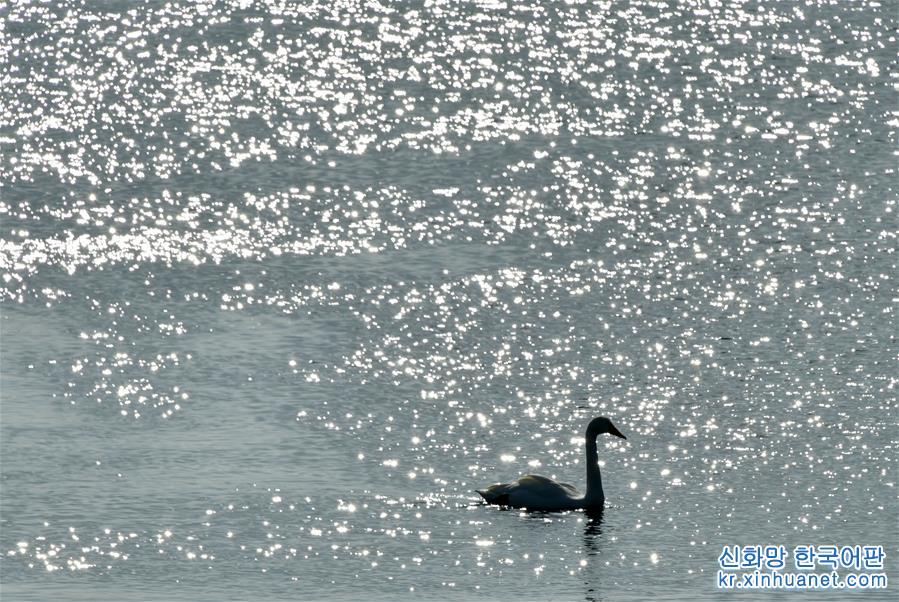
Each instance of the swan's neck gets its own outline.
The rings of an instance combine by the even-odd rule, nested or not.
[[[585,498],[586,503],[595,502],[601,504],[604,499],[604,495],[598,459],[596,438],[595,437],[588,437],[586,443],[586,472],[587,484]]]

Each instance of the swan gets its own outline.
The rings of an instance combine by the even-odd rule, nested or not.
[[[586,469],[587,479],[586,494],[581,494],[576,487],[566,483],[560,483],[546,477],[535,475],[526,475],[511,483],[494,484],[482,490],[476,490],[488,504],[508,506],[538,511],[555,511],[580,509],[595,510],[603,508],[605,499],[598,462],[596,437],[600,434],[606,433],[626,439],[607,417],[596,417],[589,423],[586,432]]]

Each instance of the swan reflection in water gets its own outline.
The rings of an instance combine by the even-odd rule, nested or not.
[[[603,582],[604,572],[601,564],[602,538],[604,531],[604,509],[600,508],[578,512],[567,512],[562,514],[551,512],[519,512],[518,516],[528,527],[544,526],[562,521],[577,519],[579,523],[583,521],[583,542],[586,564],[582,564],[581,576],[584,580],[585,594],[584,599],[589,602],[598,602],[603,599],[603,590],[612,590],[612,585]],[[514,511],[511,507],[500,511]]]
[[[603,530],[603,515],[604,509],[599,509],[586,511],[583,538],[584,548],[588,559],[588,563],[583,572],[585,591],[585,600],[589,602],[598,602],[602,599],[602,577],[598,557],[600,553]]]
[[[597,556],[599,551],[599,541],[603,531],[603,509],[585,512],[585,523],[583,539],[586,552],[589,557]]]

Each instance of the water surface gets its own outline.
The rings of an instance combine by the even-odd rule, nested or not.
[[[877,544],[886,546],[888,575],[895,584],[899,514],[896,491],[897,258],[895,6],[872,3],[539,3],[199,2],[121,2],[21,3],[0,7],[0,328],[1,588],[10,599],[428,599],[619,600],[716,598],[717,555],[728,544]],[[583,428],[594,415],[609,415],[629,439],[599,441],[607,508],[600,520],[577,513],[531,515],[481,506],[473,488],[532,471],[583,485]]]

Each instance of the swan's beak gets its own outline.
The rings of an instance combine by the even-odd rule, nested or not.
[[[609,429],[609,434],[611,434],[618,437],[626,440],[627,439],[615,426],[610,424]]]

